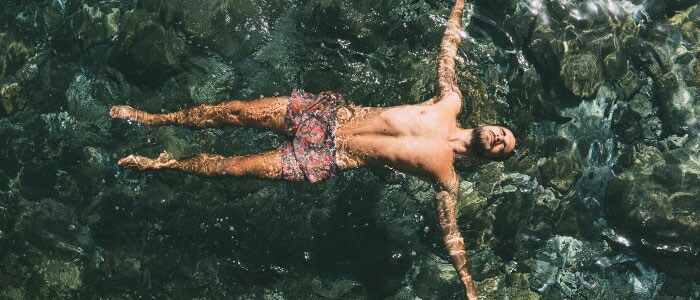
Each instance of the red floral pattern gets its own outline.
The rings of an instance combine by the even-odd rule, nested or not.
[[[341,95],[331,91],[322,92],[317,95],[300,91],[293,91],[287,109],[283,129],[292,140],[285,143],[282,147],[282,172],[283,178],[289,181],[300,181],[307,179],[312,183],[320,181],[333,175],[337,169],[335,158],[336,154],[334,142],[335,123],[337,107],[343,104]]]

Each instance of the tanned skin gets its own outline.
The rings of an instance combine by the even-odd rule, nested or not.
[[[438,71],[438,92],[435,97],[421,104],[382,108],[351,105],[340,107],[337,112],[335,141],[337,165],[340,171],[369,166],[388,166],[400,171],[413,174],[432,182],[436,193],[435,200],[445,245],[465,290],[468,299],[477,299],[472,279],[467,269],[467,259],[464,242],[456,221],[455,208],[459,183],[459,178],[453,167],[454,155],[476,156],[485,159],[508,156],[514,149],[516,141],[511,130],[497,126],[481,126],[477,128],[463,129],[458,125],[457,117],[462,105],[461,93],[455,77],[455,57],[460,40],[461,22],[464,0],[457,0],[449,18],[441,44]],[[110,115],[115,118],[138,122],[150,128],[166,125],[177,125],[197,128],[230,125],[264,128],[281,132],[289,97],[276,97],[245,101],[229,101],[214,105],[206,104],[166,114],[151,114],[126,106],[114,106],[110,111]],[[263,179],[277,180],[282,178],[282,156],[279,148],[266,152],[252,155],[227,157],[211,154],[201,154],[178,161],[166,152],[155,159],[131,155],[117,161],[120,166],[142,169],[176,169],[195,174],[210,176],[222,175],[239,176],[252,176]]]

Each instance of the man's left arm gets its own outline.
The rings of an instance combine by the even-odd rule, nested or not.
[[[439,224],[443,233],[443,239],[445,247],[451,257],[453,265],[458,273],[459,277],[465,288],[466,294],[468,299],[478,299],[477,297],[472,278],[467,269],[467,259],[464,242],[456,221],[456,214],[455,210],[459,183],[459,178],[453,169],[450,175],[438,179],[434,187],[436,194],[435,200],[439,218]]]

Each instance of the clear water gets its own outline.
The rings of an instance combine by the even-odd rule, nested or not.
[[[442,245],[429,185],[412,176],[382,169],[349,171],[318,184],[270,182],[246,178],[204,178],[171,171],[143,172],[118,168],[115,160],[132,153],[153,157],[166,150],[180,158],[202,152],[234,156],[275,148],[284,137],[256,129],[227,127],[201,130],[167,127],[151,131],[137,125],[114,121],[106,114],[110,106],[128,104],[152,112],[171,111],[203,103],[289,94],[294,89],[339,91],[348,101],[369,107],[419,103],[434,95],[438,46],[452,1],[337,1],[333,0],[201,1],[11,1],[0,3],[0,269],[0,299],[464,299],[463,292]],[[464,160],[457,165],[461,177],[459,221],[479,294],[483,299],[700,299],[698,248],[700,244],[700,179],[698,102],[700,7],[696,1],[612,0],[476,1],[467,4],[464,21],[464,38],[457,57],[459,81],[466,98],[461,124],[502,123],[513,128],[520,141],[519,153],[507,162],[482,165]]]

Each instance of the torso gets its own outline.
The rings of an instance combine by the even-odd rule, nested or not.
[[[436,104],[428,105],[412,105],[384,108],[355,106],[351,105],[339,108],[337,113],[335,141],[336,151],[336,161],[340,170],[369,166],[383,165],[418,175],[433,176],[447,168],[451,170],[453,161],[453,151],[448,141],[450,136],[456,128],[456,113],[446,101],[442,101]]]

